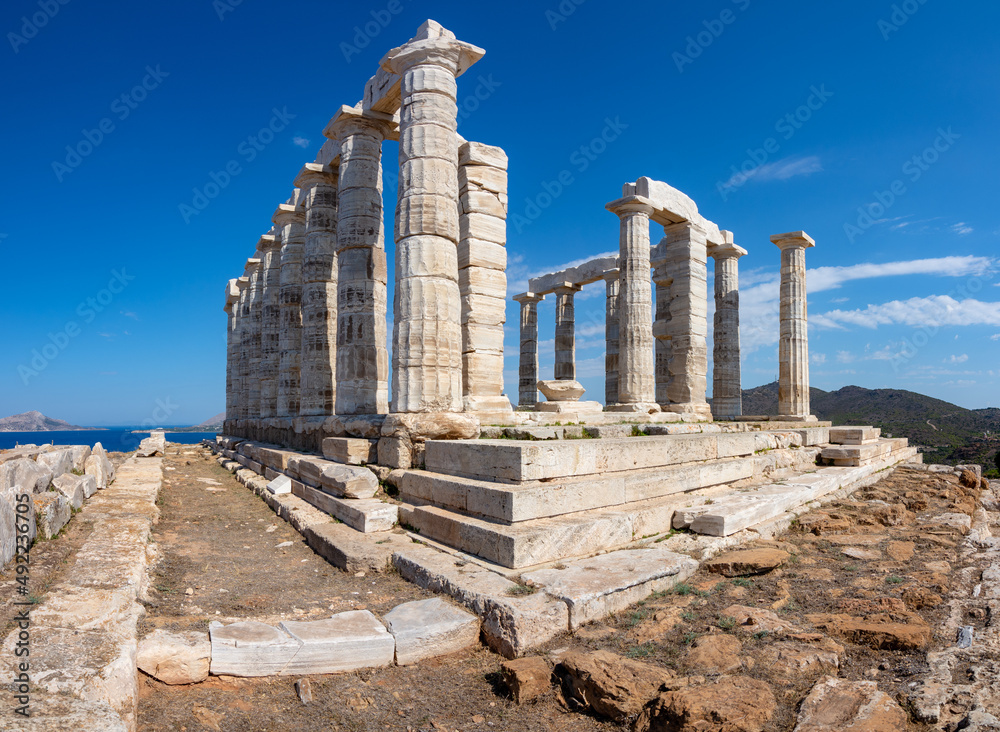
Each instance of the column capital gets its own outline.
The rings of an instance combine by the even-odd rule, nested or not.
[[[268,234],[260,237],[258,244],[258,250],[263,253],[264,253],[281,249],[281,238],[272,234]]]
[[[304,225],[305,221],[304,211],[298,210],[293,204],[284,203],[279,205],[272,216],[272,222],[279,227],[298,224]]]
[[[796,231],[783,234],[774,235],[770,237],[771,241],[782,250],[789,248],[809,248],[815,246],[815,241],[803,231]]]
[[[237,279],[235,278],[229,280],[226,285],[226,304],[227,312],[231,312],[231,308],[238,300],[240,291],[237,285]]]
[[[324,136],[328,139],[342,141],[346,137],[357,134],[372,133],[389,140],[399,140],[398,118],[388,114],[372,111],[362,111],[360,105],[352,107],[347,105],[342,105],[327,124],[323,131]]]
[[[294,185],[301,190],[305,190],[312,187],[323,184],[331,184],[335,185],[337,182],[338,167],[330,165],[323,165],[316,163],[306,163],[299,172],[294,181]]]
[[[522,304],[535,303],[541,302],[545,299],[545,295],[541,295],[529,292],[527,292],[514,296],[512,299]]]
[[[578,285],[570,282],[562,282],[553,287],[553,292],[558,295],[572,295],[582,290],[582,285]]]
[[[717,260],[730,259],[738,259],[748,254],[747,250],[735,244],[727,244],[726,246],[718,247],[714,247],[708,251],[708,255]]]
[[[245,265],[244,276],[249,282],[249,277],[257,270],[261,263],[261,259],[254,257],[248,259]]]
[[[443,67],[456,77],[460,76],[485,55],[485,50],[467,42],[458,41],[455,35],[435,21],[429,19],[419,28],[416,36],[407,43],[391,50],[383,57],[380,63],[381,68],[391,73],[402,75],[408,69],[420,64],[431,64]]]
[[[639,196],[629,196],[611,202],[606,205],[606,209],[614,213],[620,217],[636,213],[644,214],[649,217],[653,212],[655,208],[653,201],[645,197]]]
[[[607,282],[616,281],[614,282],[619,282],[621,277],[621,271],[616,269],[617,270],[610,270],[604,273],[601,279]]]
[[[235,279],[235,285],[240,293],[241,293],[249,287],[250,283],[250,277],[245,276]]]

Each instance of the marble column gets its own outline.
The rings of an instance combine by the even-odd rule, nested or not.
[[[653,208],[649,200],[638,196],[630,196],[610,204],[606,207],[620,217],[619,263],[621,278],[619,301],[619,356],[618,403],[613,410],[648,413],[661,411],[655,400],[654,341],[652,327],[652,290],[650,274],[650,218]]]
[[[291,204],[281,204],[271,220],[282,230],[279,308],[279,366],[278,371],[276,417],[290,419],[299,416],[300,396],[300,357],[302,324],[301,307],[302,275],[302,260],[304,244],[304,214]]]
[[[248,294],[249,316],[249,341],[243,345],[248,352],[248,366],[249,380],[247,389],[248,401],[248,419],[258,420],[260,415],[261,391],[260,373],[261,355],[262,295],[263,283],[261,253],[259,249],[255,252],[254,260],[256,264],[251,271]]]
[[[337,196],[336,255],[337,259],[336,384],[335,410],[337,414],[379,414],[388,412],[389,360],[387,346],[387,265],[384,239],[382,167],[382,143],[391,133],[393,127],[391,117],[344,106],[333,118],[324,133],[329,138],[339,140],[341,149]]]
[[[714,289],[715,297],[713,368],[713,390],[712,411],[715,418],[735,417],[742,415],[741,369],[740,356],[738,261],[748,251],[732,243],[732,233],[723,231],[726,246],[716,247],[709,253],[715,261]]]
[[[575,317],[574,296],[582,287],[567,283],[554,289],[557,298],[556,303],[554,375],[555,380],[567,380],[572,381],[576,379],[575,358]]]
[[[539,380],[538,347],[537,304],[544,300],[544,296],[531,293],[525,293],[512,298],[521,304],[520,319],[520,351],[519,374],[519,407],[533,410],[537,402],[537,384]]]
[[[245,267],[245,275],[237,279],[237,287],[239,291],[239,298],[236,305],[237,317],[236,327],[237,331],[236,344],[239,352],[237,363],[238,382],[236,387],[237,399],[237,419],[244,420],[249,414],[248,394],[249,370],[249,352],[246,346],[249,340],[249,312],[247,303],[249,295],[250,278],[248,273],[249,263]]]
[[[779,367],[779,416],[800,420],[810,420],[810,397],[808,351],[806,270],[805,257],[806,248],[815,247],[815,241],[804,232],[800,231],[772,236],[771,241],[781,249],[780,311]]]
[[[273,233],[261,237],[258,247],[262,254],[262,267],[263,291],[261,307],[262,319],[261,327],[260,366],[260,418],[265,419],[277,416],[277,387],[280,353],[279,344],[280,322],[280,303],[281,241],[280,230],[272,228]]]
[[[606,358],[605,403],[607,407],[618,403],[619,356],[619,308],[620,286],[620,272],[616,271],[606,273],[604,277],[606,285]]]
[[[669,392],[670,373],[669,364],[671,355],[670,310],[670,286],[672,282],[666,262],[658,262],[653,269],[653,281],[655,288],[655,306],[653,328],[655,343],[655,399],[663,410],[670,404]]]
[[[239,299],[239,290],[236,279],[232,279],[227,282],[226,291],[225,311],[227,315],[227,355],[226,378],[226,422],[237,419],[238,377],[236,372],[239,350],[238,333],[236,329],[238,321],[236,311]]]
[[[664,226],[666,237],[666,265],[672,277],[670,288],[670,331],[671,349],[669,362],[668,411],[685,414],[698,419],[711,420],[711,411],[707,401],[707,374],[708,366],[707,343],[707,249],[706,232],[690,221]]]
[[[330,416],[335,414],[338,298],[337,222],[338,182],[337,168],[311,163],[305,165],[295,180],[295,186],[301,190],[305,204],[305,232],[302,265],[302,283],[301,304],[302,334],[300,358],[300,400],[299,415],[304,416]]]
[[[400,175],[396,220],[396,289],[394,305],[393,372],[393,412],[459,412],[463,410],[461,300],[459,287],[457,247],[460,239],[458,181],[457,88],[456,78],[485,53],[482,49],[456,40],[452,33],[429,21],[408,44],[390,51],[383,60],[383,68],[401,76],[400,144],[399,149]]]

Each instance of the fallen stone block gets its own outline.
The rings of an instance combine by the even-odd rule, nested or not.
[[[212,646],[209,634],[197,631],[179,632],[172,632],[157,628],[138,643],[137,664],[139,669],[162,682],[171,685],[198,683],[208,678],[212,654]]]
[[[83,445],[81,446],[73,446],[68,448],[72,459],[72,470],[79,473],[84,472],[86,459],[93,453],[89,446]]]
[[[598,651],[590,653],[571,652],[555,667],[555,675],[560,679],[564,696],[575,708],[588,710],[617,722],[622,722],[639,714],[645,705],[656,697],[662,685],[674,678],[675,674],[667,669],[650,664],[627,659],[607,651]]]
[[[56,491],[49,491],[45,493],[34,495],[33,500],[35,508],[36,524],[39,537],[46,540],[54,538],[69,521],[72,515],[70,503],[64,495]]]
[[[19,492],[36,493],[43,493],[48,489],[54,476],[51,469],[45,465],[28,458],[20,458],[5,462],[0,467],[0,494],[14,495],[16,485]]]
[[[524,597],[484,597],[485,614],[483,618],[483,634],[489,646],[506,658],[514,658],[522,655],[529,649],[541,645],[569,629],[569,612],[566,603],[551,598],[544,593],[540,592]]]
[[[52,483],[53,489],[63,495],[70,504],[72,508],[77,510],[81,508],[85,499],[85,492],[83,484],[83,478],[70,473],[66,473],[55,478]],[[87,476],[93,481],[93,476]]]
[[[211,642],[211,674],[247,677],[278,675],[288,666],[299,650],[301,643],[282,630],[256,621],[248,621],[225,625],[214,620],[209,627]]]
[[[74,456],[71,449],[59,449],[39,454],[37,458],[38,463],[50,469],[55,477],[73,471]]]
[[[543,658],[536,656],[505,661],[501,667],[501,673],[515,703],[522,704],[533,700],[548,692],[552,684],[552,672],[547,661]]]
[[[794,732],[895,732],[906,729],[908,725],[907,714],[889,695],[879,690],[875,682],[824,677],[816,684],[802,703]]]
[[[326,620],[308,622],[284,621],[278,626],[301,645],[297,653],[278,674],[283,675],[316,674],[343,672],[392,665],[396,641],[393,637],[371,612],[364,610],[341,612]]]
[[[438,598],[405,603],[396,607],[385,615],[385,620],[395,640],[396,663],[401,666],[413,664],[425,659],[455,653],[477,645],[481,628],[479,618]]]
[[[368,498],[373,498],[379,488],[378,479],[372,471],[365,467],[332,464],[328,467],[324,468],[319,478],[319,485],[325,490],[333,493],[338,496],[357,499]]]
[[[530,585],[543,588],[547,594],[566,603],[569,609],[570,628],[574,629],[623,609],[647,597],[654,592],[666,590],[694,574],[698,567],[698,562],[692,558],[659,548],[617,551],[587,559],[567,563],[562,569],[545,569],[523,574],[522,579]]]
[[[266,487],[269,492],[273,495],[280,495],[292,493],[292,479],[284,475],[280,475],[268,483]]]

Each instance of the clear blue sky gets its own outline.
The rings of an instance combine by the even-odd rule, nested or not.
[[[384,51],[407,40],[429,16],[488,53],[459,83],[460,102],[469,105],[459,128],[465,138],[502,146],[510,153],[510,295],[525,288],[526,278],[618,247],[618,221],[603,205],[619,196],[622,184],[648,174],[693,196],[705,216],[730,231],[751,254],[742,260],[744,387],[773,381],[777,370],[775,301],[778,252],[769,235],[804,228],[818,243],[809,253],[812,384],[829,390],[848,384],[912,389],[974,408],[999,404],[1000,290],[997,117],[1000,110],[1000,6],[989,1],[900,3],[849,0],[838,3],[744,0],[688,3],[514,2],[499,4],[397,1],[363,3],[182,0],[170,3],[16,1],[0,11],[4,169],[0,184],[0,242],[3,264],[0,415],[33,409],[83,425],[134,423],[168,411],[167,423],[199,422],[224,408],[225,325],[223,283],[238,274],[303,163],[314,159],[324,126],[340,104],[355,104]],[[603,284],[582,292],[578,305],[579,376],[593,397],[603,396]],[[240,171],[188,222],[181,212],[230,160]],[[508,308],[507,391],[517,397],[517,305]],[[549,298],[540,308],[543,376],[551,373],[554,304]],[[568,170],[572,184],[537,211],[528,204]],[[249,140],[272,121],[275,109],[287,117],[267,145]],[[391,232],[394,177],[385,199]],[[612,140],[603,151],[589,144],[604,133]]]

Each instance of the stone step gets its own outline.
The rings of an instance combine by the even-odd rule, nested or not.
[[[426,443],[425,467],[429,472],[506,483],[519,483],[667,467],[687,463],[753,455],[779,446],[802,445],[802,435],[791,431],[780,433],[712,433],[688,435],[642,436],[627,438],[532,441],[494,440],[430,441]]]
[[[378,463],[377,450],[378,440],[358,438],[348,438],[327,438],[323,440],[323,454],[327,459],[342,463],[353,465],[363,465],[374,464]]]
[[[869,426],[862,427],[836,427],[830,428],[828,441],[833,444],[842,445],[859,445],[869,443],[878,440],[881,434],[881,429]]]
[[[501,566],[517,569],[575,557],[585,557],[599,552],[624,548],[636,540],[669,531],[674,512],[691,501],[682,495],[669,497],[636,502],[625,506],[579,512],[563,516],[526,521],[511,525],[485,520],[435,506],[400,506],[400,523],[409,527],[420,535]]]
[[[534,519],[552,517],[581,511],[622,505],[752,478],[754,473],[754,460],[738,458],[603,476],[594,476],[510,485],[421,471],[403,471],[396,481],[400,492],[400,499],[416,505],[434,505],[486,519],[512,524]]]
[[[390,531],[398,521],[398,506],[375,499],[349,499],[339,498],[294,480],[291,483],[291,492],[321,510],[360,532],[367,533]]]
[[[904,438],[897,438],[893,439],[879,439],[875,442],[828,447],[822,450],[821,457],[823,461],[836,466],[862,466],[890,455],[894,451],[906,447],[909,442]]]

